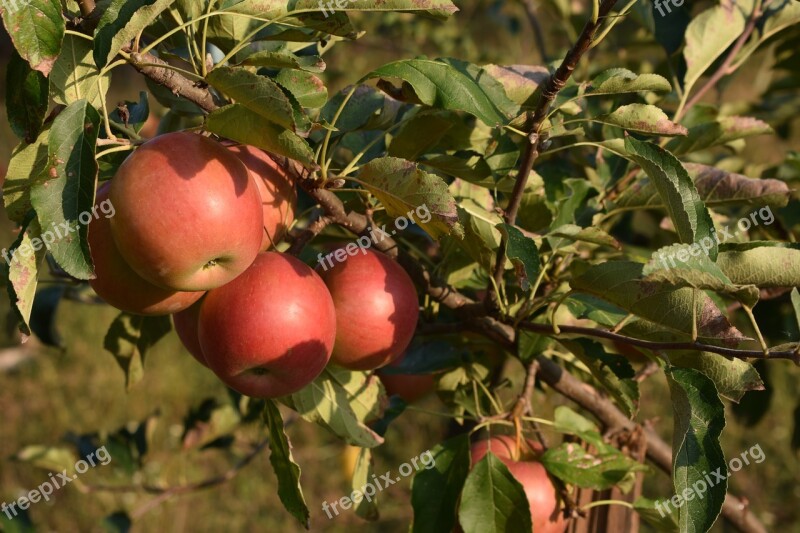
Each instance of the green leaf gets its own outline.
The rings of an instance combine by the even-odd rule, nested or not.
[[[686,63],[687,70],[684,76],[684,91],[688,94],[693,86],[704,73],[734,42],[745,29],[745,19],[751,13],[743,13],[741,6],[733,2],[723,2],[722,4],[709,8],[693,18],[689,24],[685,34],[686,44],[683,53]]]
[[[123,118],[120,112],[119,106],[110,113],[109,118],[112,123],[113,127],[118,129],[131,136],[130,132],[138,134],[144,126],[150,115],[150,107],[148,95],[147,91],[140,91],[139,102],[127,101],[122,103],[127,111],[127,116]]]
[[[4,276],[7,280],[7,290],[12,309],[19,322],[20,331],[25,338],[32,333],[29,324],[38,282],[39,272],[39,266],[46,253],[41,237],[41,229],[38,221],[31,212],[19,235],[8,251],[3,250],[5,262],[1,266]]]
[[[534,241],[530,238],[525,236],[520,230],[513,226],[503,223],[496,226],[505,236],[507,240],[506,256],[512,263],[516,269],[517,277],[523,290],[528,291],[531,287],[531,283],[535,281],[538,277],[541,269],[538,249]]]
[[[660,75],[648,73],[646,74],[637,74],[625,68],[612,68],[603,72],[590,81],[590,85],[586,91],[585,96],[590,96],[620,94],[631,93],[643,91],[666,92],[670,92],[672,89],[670,82]]]
[[[208,74],[206,78],[211,85],[241,105],[273,123],[286,129],[295,130],[295,125],[291,103],[279,86],[268,77],[258,75],[243,68],[233,67],[218,67]]]
[[[673,139],[666,145],[665,149],[676,155],[682,155],[729,143],[736,140],[754,136],[775,134],[773,130],[767,123],[754,118],[734,116],[727,116],[708,122],[703,122],[690,126],[685,137]]]
[[[427,0],[423,2],[416,0],[349,0],[345,2],[335,2],[334,11],[390,12],[395,11],[423,14],[444,20],[459,10],[450,0]],[[315,9],[323,11],[318,0],[299,0],[292,4],[293,10]],[[284,4],[284,2],[271,2],[267,0],[267,3]]]
[[[764,384],[758,372],[751,364],[739,359],[731,358],[708,352],[684,351],[673,351],[669,353],[670,361],[674,366],[698,370],[712,380],[718,392],[721,396],[738,403],[746,392],[764,390]]]
[[[94,34],[94,63],[101,68],[105,67],[109,61],[134,39],[138,33],[155,21],[158,16],[174,2],[174,0],[111,0],[108,6],[101,17]]]
[[[413,479],[412,484],[411,502],[414,510],[414,517],[410,533],[438,533],[444,531],[452,531],[456,523],[456,511],[459,498],[470,469],[470,446],[468,434],[462,434],[435,446],[430,452],[434,459],[434,467],[418,470]]]
[[[410,85],[419,101],[426,105],[438,108],[466,112],[475,116],[490,126],[508,125],[514,114],[504,114],[503,109],[508,102],[504,101],[497,103],[485,88],[472,77],[470,72],[441,60],[413,59],[390,63],[375,70],[366,76],[364,80],[379,78],[386,79],[399,78]]]
[[[495,227],[503,221],[494,209],[494,199],[489,190],[460,179],[455,179],[449,189],[458,205],[457,209],[460,223],[464,230],[464,239],[453,239],[456,245],[462,248],[476,261],[488,271],[493,265],[501,238],[501,232]]]
[[[577,293],[569,295],[564,304],[576,318],[581,319],[587,318],[602,325],[609,326],[615,326],[625,319],[628,313],[605,301],[589,294]]]
[[[66,469],[68,475],[72,476],[75,471],[75,464],[78,459],[75,454],[71,449],[60,447],[49,447],[42,445],[30,445],[17,452],[13,457],[16,461],[29,463],[38,468],[55,472],[61,472]]]
[[[700,164],[684,163],[685,168],[693,181],[700,197],[708,208],[736,206],[758,207],[767,205],[773,207],[783,207],[787,205],[790,197],[791,191],[785,182],[777,179],[753,179],[743,175]],[[664,204],[652,180],[645,178],[624,189],[614,203],[614,209],[627,210],[642,208],[653,209],[664,209]]]
[[[791,287],[800,287],[800,249],[769,246],[761,246],[752,249],[737,251],[739,250],[721,251],[717,260],[717,265],[735,284],[744,285],[754,285],[760,288]]]
[[[16,135],[27,142],[34,142],[40,131],[48,109],[49,80],[41,73],[30,68],[29,64],[14,51],[12,51],[8,66],[6,77],[6,107],[10,126]]]
[[[679,533],[678,525],[671,513],[665,513],[663,509],[659,510],[661,503],[641,496],[633,502],[634,508],[642,519],[650,526],[659,532],[668,533]]]
[[[100,71],[94,63],[92,42],[72,35],[66,35],[61,52],[53,67],[51,74],[51,83],[50,96],[56,104],[68,105],[82,99],[87,100],[94,108],[100,108],[110,83],[110,73],[106,73],[101,79]]]
[[[104,339],[104,348],[112,354],[126,375],[126,386],[128,391],[143,378],[145,358],[148,350],[171,331],[171,321],[169,316],[148,317],[121,313],[112,323]]]
[[[795,315],[796,320],[798,325],[798,329],[800,329],[800,293],[796,287],[791,290],[791,301]]]
[[[601,344],[587,339],[580,339],[570,340],[562,339],[558,341],[564,346],[579,360],[588,367],[593,376],[597,379],[629,418],[633,418],[638,410],[639,394],[638,382],[634,380],[635,371],[625,357],[607,353]]]
[[[527,497],[520,482],[512,476],[508,469],[492,452],[488,452],[485,457],[475,465],[467,477],[462,493],[459,508],[459,523],[465,533],[501,533],[513,531],[523,532],[532,531],[531,514]]]
[[[684,126],[672,122],[662,110],[656,106],[637,103],[618,107],[612,113],[591,118],[594,121],[619,127],[631,131],[649,135],[664,136],[676,136],[685,135],[689,132]]]
[[[567,483],[595,490],[605,490],[618,485],[627,490],[629,479],[638,471],[647,471],[647,467],[628,457],[612,446],[604,443],[599,433],[593,432],[582,432],[578,434],[592,445],[596,451],[590,452],[577,443],[569,442],[547,450],[541,457],[541,461],[552,475]]]
[[[707,532],[716,520],[722,508],[727,490],[728,469],[719,440],[725,424],[724,407],[711,380],[697,370],[669,367],[666,371],[674,409],[673,452],[673,481],[675,494],[683,498],[684,491],[692,490],[695,494],[692,498],[687,498],[679,510],[679,525],[682,533]],[[715,472],[724,479],[712,477]],[[705,493],[700,495],[701,487],[705,487]],[[706,483],[710,479],[713,484]]]
[[[718,293],[731,296],[751,309],[759,299],[759,289],[753,285],[734,285],[717,264],[711,261],[707,254],[707,250],[698,244],[689,245],[683,244],[677,244],[662,248],[655,252],[643,270],[645,280],[659,283],[663,283],[676,287],[691,287],[697,289],[714,291]]]
[[[550,73],[546,67],[521,65],[503,66],[493,64],[484,66],[483,70],[500,83],[502,84],[508,97],[514,102],[520,105],[529,104],[532,100],[538,88],[549,79]]]
[[[30,201],[30,189],[37,178],[46,170],[48,162],[48,141],[50,129],[49,124],[42,131],[34,143],[30,144],[22,143],[16,147],[12,154],[7,173],[3,186],[3,199],[8,217],[15,222],[22,225],[25,218],[32,207]]]
[[[377,521],[379,518],[379,511],[377,505],[377,496],[370,496],[365,498],[365,489],[370,480],[374,475],[373,462],[371,450],[367,448],[361,448],[357,458],[351,485],[352,491],[351,495],[361,494],[360,501],[356,502],[358,496],[354,499],[351,497],[355,506],[355,511],[357,515],[366,520],[371,521]]]
[[[717,256],[717,244],[714,225],[709,213],[702,201],[693,182],[680,162],[671,154],[656,145],[638,141],[630,137],[625,137],[625,148],[631,158],[640,165],[654,183],[680,238],[683,243],[699,243],[705,239],[710,240],[709,256],[715,261]]]
[[[88,223],[91,219],[98,165],[95,159],[96,141],[100,124],[100,117],[97,111],[84,100],[78,100],[62,111],[53,123],[49,133],[48,148],[48,169],[32,187],[30,193],[31,204],[36,211],[44,233],[49,233],[53,238],[49,249],[54,258],[67,273],[79,279],[90,279],[95,275],[87,240]]]
[[[412,162],[398,158],[384,157],[372,161],[363,167],[359,175],[359,183],[377,197],[385,207],[391,217],[405,217],[413,220],[435,239],[452,232],[458,235],[463,235],[463,230],[458,222],[458,217],[455,200],[448,190],[447,184],[439,177],[422,171]],[[423,221],[421,217],[416,216],[416,210],[426,207],[431,216],[428,222]]]
[[[327,89],[323,81],[312,73],[288,69],[283,69],[278,74],[275,79],[277,83],[288,90],[303,107],[314,109],[321,108],[326,104],[328,96]]]
[[[262,50],[250,55],[239,64],[242,66],[252,66],[259,67],[296,69],[314,73],[320,73],[324,71],[326,67],[325,62],[318,56],[299,56],[286,49],[281,49],[277,50]]]
[[[692,335],[693,323],[696,319],[698,337],[710,340],[723,340],[727,343],[735,345],[746,338],[729,322],[716,305],[704,292],[689,288],[676,289],[670,286],[658,283],[648,282],[643,279],[643,264],[623,261],[612,261],[590,267],[586,272],[572,279],[571,284],[572,288],[605,300],[631,313],[646,319],[674,332]]]
[[[613,237],[599,227],[593,226],[585,228],[572,224],[565,224],[552,230],[547,233],[548,239],[551,243],[558,240],[551,237],[558,237],[572,241],[579,242],[583,242],[605,246],[617,249],[621,249],[621,244]]]
[[[381,409],[380,398],[383,390],[377,377],[361,372],[353,372],[330,366],[309,385],[300,391],[280,400],[296,411],[307,421],[319,424],[352,445],[369,448],[383,444],[383,438],[378,435],[365,424],[366,420],[379,418]]]
[[[32,69],[40,72],[47,76],[50,72],[56,59],[59,55],[65,31],[65,20],[62,14],[61,2],[57,0],[26,0],[15,3],[17,9],[13,10],[4,6],[0,10],[4,12],[2,18],[6,29],[19,55],[29,63]]]
[[[221,136],[246,144],[252,145],[273,153],[283,155],[310,166],[315,166],[314,155],[307,141],[295,133],[278,125],[264,118],[241,104],[236,103],[220,108],[209,114],[206,124],[208,130]]]
[[[265,400],[265,416],[270,438],[269,443],[271,452],[270,457],[270,462],[278,480],[278,495],[285,508],[304,526],[308,530],[310,513],[305,500],[300,483],[300,468],[293,459],[290,442],[284,430],[284,425],[282,417],[277,405],[273,400]]]

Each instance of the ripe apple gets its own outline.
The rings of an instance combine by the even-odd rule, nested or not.
[[[193,357],[204,366],[208,367],[199,342],[198,331],[198,324],[200,309],[202,303],[202,299],[188,308],[172,315],[174,327],[182,344]]]
[[[406,403],[410,404],[415,402],[432,392],[435,387],[435,379],[433,375],[429,374],[388,374],[378,369],[377,374],[385,389],[388,395],[399,395]],[[402,358],[390,363],[386,368],[398,366]]]
[[[241,145],[228,148],[245,164],[250,172],[258,188],[262,202],[263,218],[263,230],[261,250],[265,251],[281,240],[293,219],[296,206],[297,194],[293,181],[289,176],[268,154],[257,148],[250,146]]]
[[[89,282],[94,291],[105,301],[116,308],[131,313],[143,315],[164,315],[181,311],[189,307],[203,296],[204,292],[178,292],[158,287],[141,278],[124,260],[112,238],[110,221],[98,208],[88,227],[88,240],[96,277]],[[96,196],[96,207],[107,200],[110,186],[107,182],[99,188]]]
[[[489,450],[504,463],[513,477],[517,479],[523,487],[528,500],[532,518],[533,532],[538,533],[563,533],[567,527],[567,523],[560,508],[556,487],[549,477],[543,465],[532,457],[524,454],[518,462],[513,459],[516,443],[515,439],[511,436],[501,435],[478,441],[471,446],[471,457],[473,465],[480,461]],[[539,444],[529,440],[528,444],[533,448],[535,454],[540,453],[542,448]]]
[[[275,398],[296,392],[314,380],[323,370],[330,358],[336,336],[336,312],[330,294],[319,276],[309,267],[293,257],[273,252],[260,253],[247,270],[231,282],[208,293],[200,307],[198,327],[200,346],[207,364],[223,382],[244,395],[265,398]]]
[[[262,211],[258,189],[246,168],[236,156],[217,142],[195,133],[177,132],[159,136],[141,146],[123,162],[112,182],[109,197],[117,212],[111,221],[112,234],[124,258],[138,274],[153,284],[174,290],[195,291],[219,287],[242,273],[254,260],[261,243]]]
[[[405,351],[413,337],[419,314],[419,305],[416,290],[408,274],[395,262],[384,254],[367,249],[348,256],[343,260],[326,269],[327,263],[318,269],[330,292],[336,309],[337,325],[336,342],[332,357],[333,362],[343,367],[354,370],[372,370],[390,363]]]

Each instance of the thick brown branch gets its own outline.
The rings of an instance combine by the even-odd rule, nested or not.
[[[169,65],[159,58],[149,53],[142,54],[135,52],[130,48],[122,50],[128,54],[128,61],[138,71],[155,82],[167,88],[177,96],[183,97],[193,102],[206,112],[210,112],[218,108],[211,93],[206,86],[198,84],[188,79],[177,72],[168,68],[154,65]]]
[[[544,85],[535,109],[526,119],[525,131],[528,132],[528,141],[520,163],[515,184],[504,214],[504,219],[507,224],[514,225],[517,217],[528,178],[539,155],[540,139],[539,133],[553,102],[558,94],[564,87],[574,71],[580,59],[590,47],[600,26],[616,4],[617,0],[606,0],[601,3],[598,20],[586,23],[577,41],[569,51],[556,71]],[[493,309],[498,308],[497,301],[498,296],[495,289],[502,284],[505,267],[505,259],[507,251],[507,240],[504,236],[497,251],[493,276],[495,283],[487,288],[486,303]]]

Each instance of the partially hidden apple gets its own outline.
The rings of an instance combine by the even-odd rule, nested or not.
[[[221,286],[242,273],[255,259],[262,241],[263,213],[257,186],[244,165],[234,154],[217,142],[196,133],[176,132],[159,136],[141,146],[123,162],[112,181],[109,197],[117,213],[111,220],[112,234],[124,258],[138,274],[153,284],[174,290],[191,291],[207,290]]]
[[[274,159],[260,149],[245,144],[228,148],[244,163],[250,172],[258,188],[261,198],[263,214],[263,230],[261,250],[266,251],[282,239],[286,231],[294,218],[297,199],[297,193],[293,181]]]
[[[173,323],[177,334],[182,344],[193,357],[204,366],[208,367],[199,342],[198,327],[200,308],[202,304],[202,299],[187,309],[172,315]]]
[[[247,270],[231,282],[208,293],[200,306],[198,325],[199,346],[207,364],[227,385],[245,395],[264,398],[275,398],[296,392],[314,380],[323,370],[330,358],[336,336],[336,313],[332,299],[325,285],[313,269],[291,256],[273,252],[259,253]]]
[[[396,374],[386,373],[385,370],[392,367],[396,367],[402,361],[402,357],[376,372],[386,391],[389,396],[397,395],[409,404],[416,402],[433,391],[435,387],[435,377],[431,374]]]
[[[499,435],[473,443],[471,447],[471,462],[473,466],[477,463],[490,451],[504,463],[513,477],[523,486],[528,501],[532,519],[532,531],[536,533],[563,533],[568,525],[562,513],[556,488],[542,464],[535,460],[535,456],[541,452],[542,448],[538,443],[528,440],[527,445],[533,450],[521,450],[519,460],[513,459],[517,448],[515,439],[511,436]]]
[[[202,297],[204,292],[183,292],[160,288],[146,281],[133,270],[123,258],[112,237],[109,219],[96,209],[97,216],[93,217],[88,227],[88,240],[96,277],[88,282],[98,296],[114,307],[130,313],[142,315],[164,315],[181,311],[189,307]],[[96,197],[96,206],[100,206],[107,201],[110,184],[106,182],[98,189]]]
[[[338,365],[353,370],[372,370],[387,365],[400,356],[407,348],[414,334],[419,314],[418,297],[413,282],[405,271],[394,261],[383,253],[363,249],[326,269],[324,264],[317,268],[330,291],[336,309],[337,323],[337,332],[332,361]]]

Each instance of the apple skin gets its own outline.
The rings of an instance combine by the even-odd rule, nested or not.
[[[275,398],[296,392],[314,380],[323,370],[330,358],[336,336],[336,312],[330,294],[319,276],[309,267],[293,257],[273,252],[259,253],[253,264],[235,280],[207,294],[200,307],[198,332],[201,349],[207,364],[223,382],[244,395],[262,398]]]
[[[263,220],[263,231],[261,247],[261,251],[266,251],[282,239],[286,231],[294,218],[297,199],[297,192],[293,181],[283,169],[265,152],[252,146],[240,145],[229,148],[245,165],[250,172],[258,188],[262,202]]]
[[[394,261],[382,253],[366,249],[365,253],[360,251],[341,262],[334,261],[334,265],[325,270],[321,264],[318,270],[330,292],[337,312],[337,334],[332,360],[336,364],[352,370],[372,370],[387,365],[403,354],[413,337],[419,314],[418,297],[413,283],[407,273]]]
[[[483,458],[489,449],[504,463],[513,477],[517,479],[523,487],[528,500],[532,518],[533,532],[538,533],[563,533],[568,525],[561,511],[555,486],[549,477],[543,465],[539,462],[530,458],[523,458],[519,461],[513,460],[513,453],[516,448],[516,441],[512,436],[499,435],[473,443],[471,447],[471,462],[473,466]],[[541,453],[541,444],[528,440],[528,444],[533,448],[535,454]]]
[[[240,274],[252,263],[261,246],[263,216],[258,189],[246,168],[236,156],[217,142],[194,133],[178,132],[159,136],[141,146],[123,162],[112,182],[109,197],[117,212],[111,220],[112,234],[124,258],[139,275],[155,285],[174,290],[191,291],[208,290],[225,284]]]
[[[202,299],[188,308],[172,315],[174,327],[182,344],[195,359],[204,366],[208,367],[199,342],[198,327],[200,308],[202,304]]]
[[[178,292],[158,287],[141,278],[124,260],[112,238],[110,222],[98,208],[97,217],[93,217],[88,227],[88,240],[96,277],[89,282],[95,293],[112,306],[130,313],[142,315],[164,315],[181,311],[189,307],[202,297],[205,292]],[[108,198],[110,183],[104,183],[97,191],[95,206],[98,206]]]
[[[435,377],[431,374],[387,374],[378,369],[377,374],[386,391],[389,396],[397,395],[409,404],[414,403],[431,393],[435,387]],[[396,366],[402,361],[402,357],[387,365],[387,368]]]

